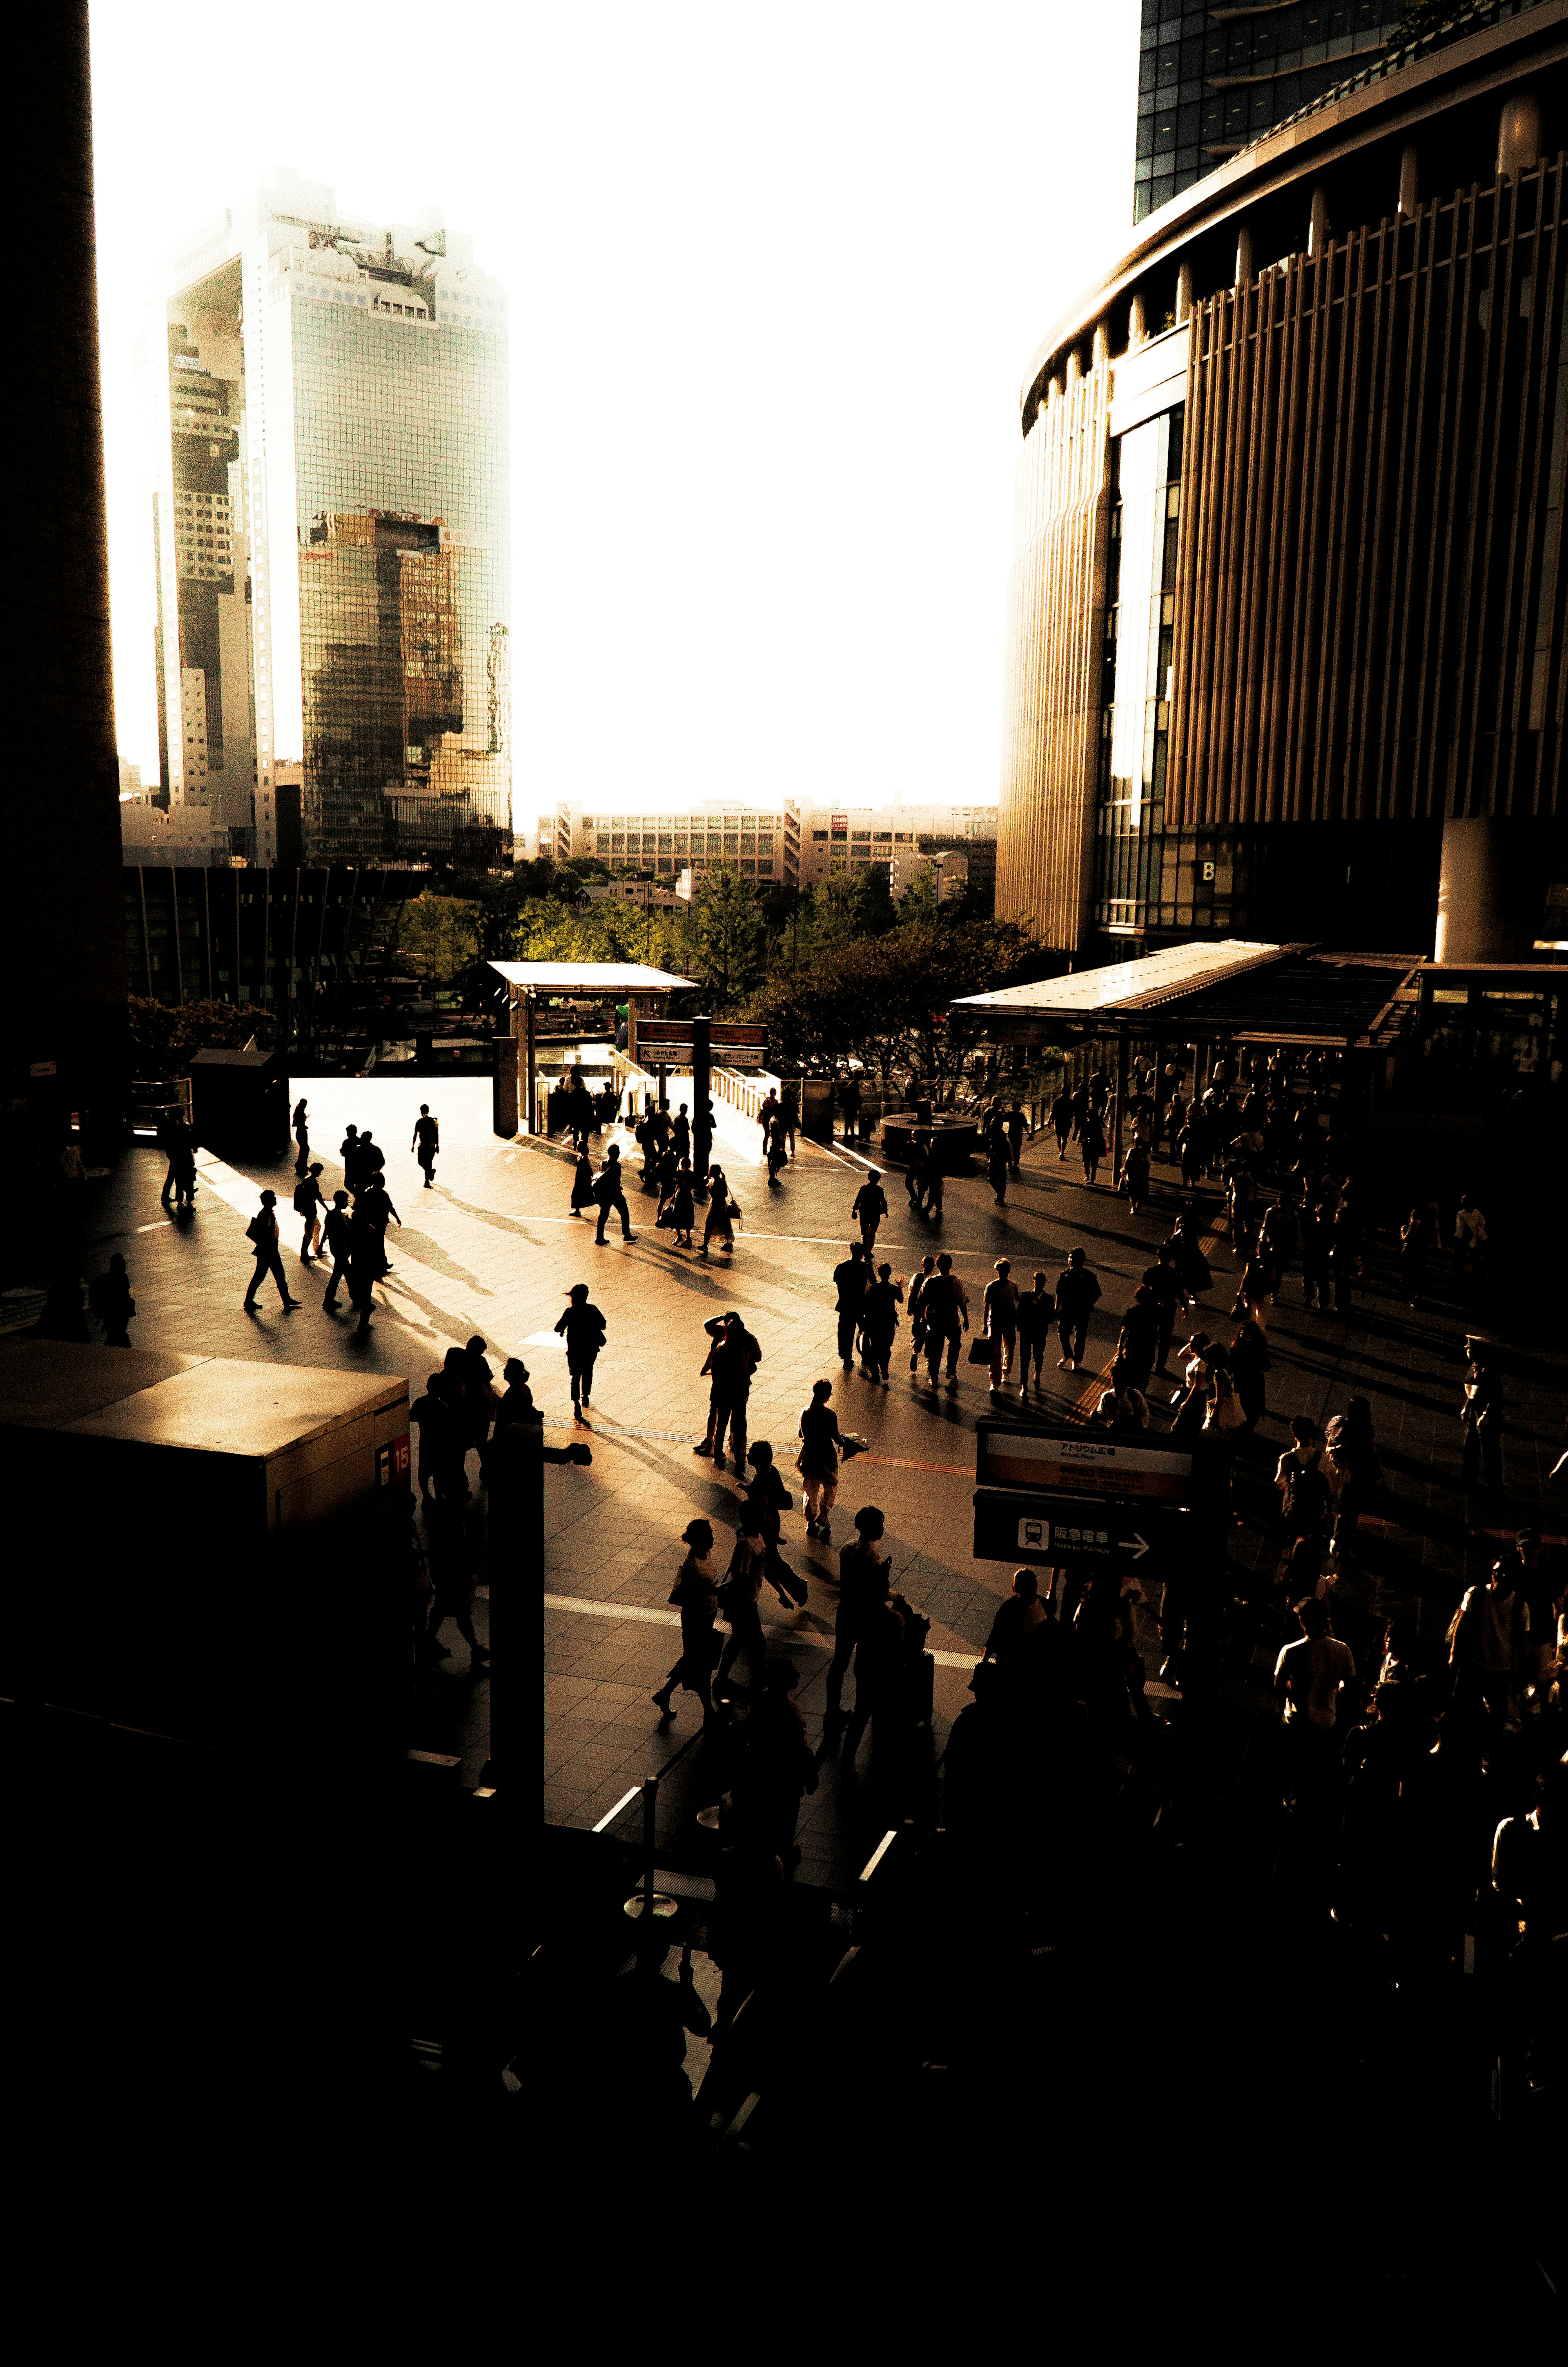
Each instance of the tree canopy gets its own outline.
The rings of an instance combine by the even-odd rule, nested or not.
[[[949,1008],[954,998],[1014,982],[1037,956],[1038,949],[1025,929],[1011,922],[946,923],[933,918],[901,923],[882,935],[857,939],[822,951],[795,974],[779,969],[753,1002],[750,1015],[768,1024],[771,1049],[786,1059],[836,1070],[852,1056],[879,1072],[886,1086],[903,1080],[942,1107],[951,1104],[982,1028]]]

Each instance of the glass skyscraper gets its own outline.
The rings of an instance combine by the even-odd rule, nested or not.
[[[169,801],[207,808],[215,860],[376,862],[461,851],[500,856],[511,831],[507,311],[504,290],[473,261],[471,243],[426,213],[412,226],[375,226],[339,214],[331,190],[284,173],[176,255],[160,323],[155,488],[160,736]]]
[[[1359,60],[1383,48],[1402,16],[1401,0],[1292,0],[1252,6],[1195,7],[1179,0],[1143,0],[1134,214],[1135,223],[1270,128],[1348,78]]]

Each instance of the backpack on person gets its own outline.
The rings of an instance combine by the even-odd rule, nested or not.
[[[304,1217],[309,1217],[316,1204],[317,1188],[311,1180],[306,1179],[297,1184],[293,1193],[293,1206],[296,1212]]]
[[[272,1232],[267,1212],[258,1212],[251,1220],[246,1229],[246,1237],[259,1250],[270,1246]]]

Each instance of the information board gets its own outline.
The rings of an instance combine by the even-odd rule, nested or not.
[[[1162,1443],[1146,1444],[1089,1427],[1047,1429],[982,1421],[977,1426],[976,1482],[981,1487],[1013,1489],[1043,1494],[1055,1492],[1174,1504],[1190,1502],[1194,1492],[1192,1454]]]

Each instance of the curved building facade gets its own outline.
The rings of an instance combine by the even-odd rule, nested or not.
[[[1035,357],[1023,391],[999,823],[998,910],[1027,914],[1048,946],[1098,960],[1203,934],[1302,938],[1481,960],[1568,942],[1568,828],[1559,821],[1568,730],[1568,0],[1464,15],[1425,48],[1375,62],[1150,215],[1115,269],[1059,323]]]

